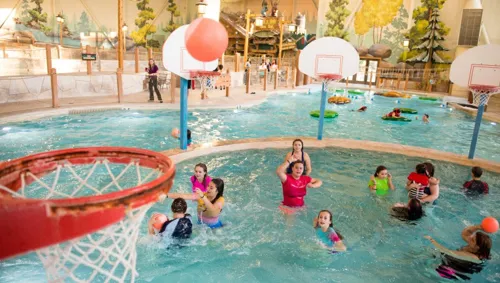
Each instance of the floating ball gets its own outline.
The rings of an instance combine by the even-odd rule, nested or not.
[[[172,128],[171,135],[173,138],[179,138],[180,134],[180,130],[178,128],[174,128],[173,130]]]
[[[191,23],[187,29],[185,35],[185,42],[186,48],[190,55],[197,60],[204,62],[209,62],[218,59],[225,51],[228,45],[228,34],[224,26],[217,21],[207,18],[198,18]]]
[[[495,218],[491,217],[488,217],[484,218],[481,224],[482,229],[486,232],[491,233],[496,233],[499,228],[499,224],[497,220]]]
[[[152,216],[150,222],[151,220],[152,225],[155,229],[160,230],[165,222],[168,221],[168,217],[163,214],[159,213],[154,213]]]

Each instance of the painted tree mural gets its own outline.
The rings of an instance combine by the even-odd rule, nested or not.
[[[358,34],[358,40],[357,45],[359,46],[363,46],[364,41],[366,34],[370,31],[370,27],[363,16],[357,16],[359,15],[357,14],[361,12],[357,12],[355,14],[354,27],[354,31],[357,36]]]
[[[409,39],[410,43],[410,50],[406,56],[413,62],[418,62],[418,60],[414,60],[421,54],[423,50],[418,48],[420,46],[426,41],[426,35],[429,33],[430,29],[435,29],[440,38],[437,42],[438,46],[440,41],[444,40],[444,37],[449,34],[450,30],[444,23],[439,20],[439,11],[447,0],[422,0],[422,5],[414,9],[413,13],[414,25],[406,35]],[[435,53],[444,61],[447,61],[447,57],[442,54],[438,48]],[[434,18],[434,27],[431,26],[432,16],[432,11],[437,11],[438,13],[436,18]],[[438,63],[438,61],[429,61],[419,61],[422,62]],[[434,57],[433,53],[428,59]]]
[[[85,33],[93,31],[96,29],[92,22],[90,21],[88,16],[86,12],[84,10],[81,14],[79,22],[77,24],[77,29],[79,32],[83,32]]]
[[[384,38],[382,39],[380,43],[385,44],[391,47],[392,53],[391,57],[389,57],[389,61],[395,63],[397,62],[399,54],[403,53],[403,42],[405,39],[404,32],[409,28],[407,23],[409,15],[403,4],[399,9],[398,16],[395,17],[391,24],[392,28],[387,30],[384,34]]]
[[[446,61],[439,55],[438,51],[447,51],[440,43],[444,40],[444,36],[441,34],[445,32],[439,25],[439,10],[438,8],[432,9],[431,16],[427,27],[427,31],[421,39],[420,44],[412,48],[413,51],[419,52],[414,56],[407,60],[409,62],[417,62],[446,63]]]
[[[364,24],[360,26],[364,27],[365,24],[372,29],[373,43],[378,43],[382,40],[384,28],[391,23],[398,12],[404,0],[364,0],[361,8],[356,14],[355,22],[362,23],[364,22]],[[357,34],[363,35],[367,33],[361,33],[366,29],[361,29]],[[356,19],[361,16],[364,19]]]
[[[344,29],[344,24],[346,17],[351,13],[346,7],[350,1],[346,0],[332,0],[329,4],[329,10],[326,14],[326,18],[328,22],[326,30],[324,34],[325,36],[329,36],[338,37],[343,39],[348,40],[348,32]]]
[[[173,0],[168,0],[169,5],[168,3],[167,11],[171,12],[170,13],[170,19],[167,27],[163,29],[163,31],[172,33],[177,27],[178,29],[179,25],[174,22],[174,18],[176,18],[180,16],[180,12],[178,9],[176,2]]]
[[[45,32],[49,32],[51,29],[47,26],[43,24],[45,23],[46,25],[47,21],[47,13],[43,11],[41,4],[42,5],[44,1],[45,0],[31,0],[31,2],[35,4],[35,8],[31,9],[28,10],[29,17],[30,17],[26,23],[27,26],[30,27],[34,28],[39,29]]]
[[[154,11],[151,7],[148,7],[150,0],[138,0],[136,5],[139,11],[138,16],[135,20],[135,25],[140,29],[136,31],[132,31],[131,36],[137,46],[144,46],[155,47],[157,48],[161,46],[158,41],[153,39],[147,39],[148,35],[156,33],[156,26],[152,25],[152,20],[156,17]]]
[[[20,19],[22,23],[26,24],[31,18],[29,12],[29,1],[27,0],[23,0],[22,3],[21,10],[22,8],[21,17]]]

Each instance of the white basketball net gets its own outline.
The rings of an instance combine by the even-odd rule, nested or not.
[[[326,78],[326,77],[324,78],[320,78],[323,84],[323,87],[325,92],[331,92],[333,88],[330,89],[329,86],[333,84],[331,83],[335,83],[343,79],[341,78],[334,78],[336,79],[330,78]]]
[[[500,93],[500,87],[496,88],[483,88],[479,87],[477,88],[470,88],[470,89],[473,94],[473,104],[478,106],[483,105],[487,105],[488,102],[491,96],[497,93]]]
[[[136,275],[136,243],[141,222],[152,204],[148,204],[129,211],[123,220],[96,232],[82,237],[41,249],[36,251],[46,270],[49,282],[134,282]],[[126,165],[110,163],[107,159],[101,158],[92,164],[84,165],[73,165],[67,160],[58,165],[56,170],[40,179],[29,172],[21,174],[22,187],[15,193],[1,184],[0,189],[9,192],[12,196],[20,198],[29,198],[36,194],[39,199],[67,198],[88,195],[101,195],[130,188],[153,180],[161,176],[162,172],[158,169],[142,168],[137,162],[133,161]],[[25,189],[26,178],[32,178],[36,180]],[[61,179],[67,180],[71,178],[71,184],[60,184]],[[125,181],[128,186],[123,186]]]

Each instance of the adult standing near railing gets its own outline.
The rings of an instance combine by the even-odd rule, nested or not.
[[[146,70],[150,79],[149,82],[149,91],[150,95],[148,103],[149,102],[154,102],[153,87],[157,95],[157,97],[160,103],[163,103],[162,99],[161,94],[158,88],[158,73],[159,69],[157,65],[155,63],[154,59],[150,59],[148,68],[146,68]]]

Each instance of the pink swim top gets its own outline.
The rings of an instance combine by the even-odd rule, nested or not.
[[[211,182],[211,178],[208,176],[207,175],[203,183],[203,184],[199,182],[195,176],[193,175],[190,179],[190,180],[192,184],[192,191],[195,192],[195,189],[198,188],[203,192],[206,192],[209,184]]]
[[[311,181],[313,179],[309,176],[303,175],[298,178],[300,179],[295,179],[291,174],[287,174],[287,178],[285,182],[282,183],[283,193],[283,200],[282,204],[286,206],[295,207],[299,207],[304,205],[304,198],[307,192],[306,187]]]

